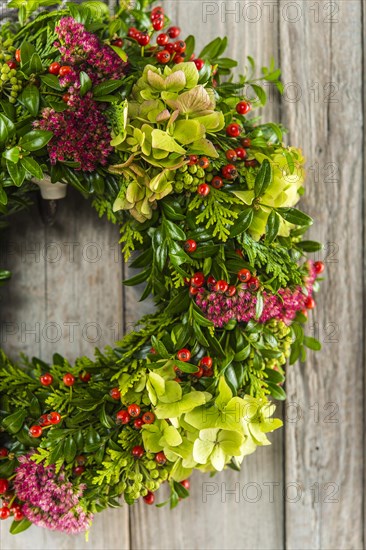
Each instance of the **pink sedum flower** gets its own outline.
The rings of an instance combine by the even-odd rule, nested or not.
[[[34,122],[33,126],[42,130],[48,130],[53,132],[54,136],[48,144],[48,148],[51,164],[58,162],[71,161],[80,163],[79,170],[88,171],[94,171],[98,164],[105,165],[112,150],[110,144],[111,138],[106,119],[101,109],[88,95],[82,98],[72,95],[72,107],[62,112],[57,112],[50,108],[45,108],[42,112],[42,120]]]
[[[86,485],[74,486],[71,482],[67,481],[63,473],[56,474],[54,466],[45,467],[41,464],[37,465],[27,454],[19,458],[20,464],[16,470],[14,481],[14,486],[17,497],[23,502],[22,511],[27,519],[38,526],[71,534],[75,534],[85,531],[90,527],[93,517],[91,513],[86,513],[79,503]]]
[[[256,306],[257,300],[256,295],[246,289],[246,284],[239,285],[237,293],[233,296],[229,297],[221,293],[200,288],[196,297],[196,302],[206,317],[214,323],[215,327],[220,328],[224,327],[232,318],[240,322],[248,322],[256,317]],[[313,263],[308,261],[309,275],[304,279],[305,289],[299,286],[293,290],[289,288],[279,290],[277,294],[271,294],[265,291],[262,293],[264,303],[262,313],[259,319],[260,324],[273,319],[283,321],[288,324],[293,320],[298,312],[305,309],[307,297],[312,296],[314,282],[316,278],[316,274]]]

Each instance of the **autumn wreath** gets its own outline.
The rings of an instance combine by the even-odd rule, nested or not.
[[[0,469],[1,519],[13,518],[10,532],[17,533],[33,524],[74,534],[88,529],[96,512],[119,504],[120,496],[129,504],[140,498],[153,505],[158,487],[165,481],[171,486],[170,506],[189,495],[188,477],[194,469],[212,473],[228,467],[239,469],[244,457],[269,442],[266,434],[282,426],[281,420],[274,417],[273,399],[284,399],[285,364],[305,357],[305,346],[319,350],[319,342],[303,333],[308,311],[313,309],[318,276],[325,270],[322,262],[306,260],[306,253],[320,250],[320,244],[302,238],[313,220],[295,207],[304,190],[303,158],[300,150],[283,144],[284,129],[278,124],[261,122],[251,111],[265,104],[266,96],[258,81],[264,80],[281,90],[280,73],[273,64],[254,79],[254,61],[248,57],[248,70],[237,78],[231,73],[238,63],[223,56],[228,39],[215,38],[196,57],[194,36],[181,40],[179,27],[170,25],[162,7],[149,8],[149,0],[137,0],[133,8],[121,7],[112,16],[103,2],[87,1],[51,11],[33,11],[58,1],[10,1],[9,8],[19,7],[19,22],[3,22],[0,39],[0,209],[4,221],[31,202],[38,187],[69,184],[90,198],[99,215],[120,226],[122,248],[127,261],[133,253],[132,267],[140,269],[125,285],[146,284],[141,300],[153,294],[157,311],[142,318],[135,330],[104,352],[97,350],[94,361],[83,356],[72,365],[57,353],[50,365],[36,358],[16,364],[0,352]],[[2,270],[2,281],[11,275]]]

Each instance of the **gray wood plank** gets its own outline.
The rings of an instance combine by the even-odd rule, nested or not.
[[[61,353],[71,360],[82,354],[93,355],[94,348],[113,343],[124,330],[122,311],[122,266],[118,252],[118,229],[98,219],[91,205],[70,189],[67,199],[61,202],[56,224],[50,228],[46,228],[41,224],[36,206],[28,214],[14,218],[7,238],[11,246],[9,253],[3,253],[5,264],[13,271],[13,278],[10,284],[1,290],[1,326],[3,338],[5,333],[4,323],[10,323],[7,328],[8,335],[2,346],[11,356],[16,357],[20,351],[49,360],[54,352]],[[129,543],[128,510],[124,508],[99,515],[91,531],[89,544],[84,541],[84,536],[70,537],[35,528],[16,537],[9,535],[7,521],[1,524],[1,550],[65,548],[69,550],[86,548],[107,549],[127,548]]]
[[[192,549],[197,548],[212,549],[251,548],[272,549],[284,547],[283,517],[283,504],[279,489],[283,486],[282,456],[283,434],[279,431],[271,436],[273,446],[261,449],[246,459],[241,474],[228,471],[211,479],[198,473],[192,477],[192,492],[190,498],[171,511],[167,508],[156,509],[141,503],[131,508],[131,544],[133,549]],[[178,23],[182,30],[182,35],[195,34],[197,41],[196,56],[202,46],[215,37],[228,35],[230,40],[228,55],[240,61],[239,71],[243,71],[247,55],[251,55],[257,60],[259,68],[269,62],[271,56],[276,57],[278,52],[277,31],[277,21],[271,17],[261,17],[245,7],[245,3],[203,2],[180,0],[163,2],[173,24]],[[140,316],[141,310],[136,308],[136,298],[128,288],[126,298],[126,314],[127,322]],[[278,104],[274,96],[265,109],[265,120],[278,120]],[[236,503],[236,496],[228,494],[225,502],[225,490],[238,489],[240,494]],[[278,485],[273,485],[275,502],[271,502],[270,482]],[[158,499],[163,502],[164,489],[158,492]],[[257,502],[249,502],[256,497],[256,490],[260,496]],[[229,9],[237,9],[236,13],[230,14]],[[211,490],[215,495],[206,495]],[[273,3],[272,8],[276,8],[277,4]],[[217,485],[208,486],[211,482]]]
[[[362,23],[361,2],[357,0],[340,1],[335,3],[297,1],[298,15],[285,11],[287,2],[280,0],[280,14],[281,63],[285,83],[289,83],[287,100],[282,103],[283,122],[290,130],[290,142],[302,144],[308,163],[307,193],[302,205],[316,220],[311,236],[328,244],[323,254],[327,268],[316,310],[310,321],[310,331],[320,336],[324,350],[319,354],[310,353],[305,364],[292,370],[287,382],[288,402],[296,402],[302,418],[286,424],[286,481],[288,488],[286,507],[286,548],[358,549],[363,547],[362,489],[363,485],[362,464],[363,443],[362,374],[362,261],[362,94],[361,56],[362,52]],[[288,406],[288,418],[296,419],[296,409]],[[296,90],[300,93],[297,101],[290,102]],[[296,23],[288,21],[297,17]]]

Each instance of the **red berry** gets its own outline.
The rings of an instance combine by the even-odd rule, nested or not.
[[[155,31],[159,31],[163,29],[164,25],[164,21],[163,17],[159,17],[161,18],[154,19],[154,20],[152,23],[153,28]]]
[[[197,248],[197,242],[192,239],[188,239],[184,244],[184,250],[189,253],[194,253]]]
[[[248,159],[250,160],[245,160],[245,166],[248,167],[256,167],[257,165],[258,164],[256,159]]]
[[[116,388],[112,388],[109,393],[110,393],[110,395],[113,399],[118,400],[120,399],[121,395],[119,388],[115,387]]]
[[[39,418],[38,422],[40,426],[46,426],[50,425],[49,416],[50,415],[44,414]]]
[[[235,123],[230,123],[226,128],[226,132],[228,136],[233,137],[239,137],[241,132],[241,128],[239,124]]]
[[[9,482],[8,480],[4,478],[0,478],[0,494],[2,494],[6,493],[9,487]]]
[[[205,371],[211,368],[213,364],[213,359],[209,356],[205,356],[200,360],[199,364]]]
[[[185,58],[184,57],[180,55],[176,55],[173,59],[173,61],[175,64],[179,64],[185,62]]]
[[[123,44],[123,40],[120,38],[118,38],[112,41],[112,45],[117,47],[122,48]]]
[[[183,53],[186,49],[186,44],[183,40],[179,40],[174,43],[174,51],[177,53]]]
[[[248,138],[244,138],[241,143],[244,148],[250,148],[251,144],[251,140]]]
[[[68,66],[64,65],[66,66],[61,66],[59,70],[59,76],[62,77],[63,77],[70,73],[72,70],[70,66]]]
[[[51,374],[47,373],[40,377],[40,381],[42,385],[47,386],[51,385],[53,382],[53,378]]]
[[[206,157],[201,157],[198,161],[198,165],[203,169],[207,169],[209,167],[210,163],[209,159]]]
[[[8,62],[7,60],[7,65],[8,65],[10,69],[17,69],[17,63],[15,61],[11,60],[9,60]]]
[[[187,490],[191,489],[190,488],[190,481],[187,479],[180,482],[180,484]]]
[[[75,377],[70,373],[66,373],[63,378],[63,381],[66,386],[70,387],[74,385],[75,381]]]
[[[91,374],[88,372],[84,372],[86,373],[81,373],[79,374],[79,378],[82,382],[86,383],[90,381],[91,377]]]
[[[139,445],[138,445],[134,447],[133,448],[131,452],[132,452],[133,457],[137,458],[141,458],[144,455],[145,451],[143,447]]]
[[[220,189],[223,185],[223,181],[221,177],[219,176],[214,176],[211,182],[211,185],[216,189]]]
[[[171,57],[169,52],[165,49],[157,53],[156,58],[159,63],[166,64],[169,62]]]
[[[67,93],[66,93],[62,96],[62,100],[66,103],[68,103],[69,99],[70,101],[71,94]]]
[[[61,67],[60,63],[56,62],[53,62],[49,67],[48,72],[54,75],[58,75]]]
[[[134,39],[139,32],[135,27],[130,27],[128,30],[127,36]]]
[[[162,33],[157,36],[156,41],[159,46],[164,46],[168,43],[169,39],[169,38],[168,34],[164,33]]]
[[[3,447],[1,448],[0,449],[0,457],[2,457],[3,458],[8,456],[9,452],[7,448]]]
[[[155,414],[151,411],[147,411],[142,415],[142,419],[145,424],[153,424],[155,420]]]
[[[195,64],[198,71],[199,71],[204,67],[205,63],[206,62],[202,59],[199,58],[195,59],[193,61]]]
[[[230,285],[228,288],[228,289],[225,294],[230,297],[234,296],[236,293],[236,287],[234,285]]]
[[[148,505],[152,505],[154,503],[155,499],[155,494],[154,496],[153,492],[149,491],[143,498],[144,502]]]
[[[204,373],[204,369],[203,368],[199,366],[198,369],[199,370],[194,373],[192,373],[192,377],[193,376],[197,378],[201,378],[202,377]]]
[[[144,46],[148,45],[150,41],[150,36],[145,33],[141,33],[138,39],[138,42],[140,46]]]
[[[132,405],[129,405],[127,410],[128,410],[129,415],[134,418],[138,417],[140,415],[141,409],[139,405],[135,404],[130,404]]]
[[[309,296],[308,298],[307,296],[305,303],[305,307],[308,309],[314,309],[316,304],[313,298]]]
[[[201,272],[196,272],[191,279],[191,285],[194,287],[199,288],[203,286],[205,282],[205,277],[203,273]]]
[[[243,148],[236,148],[235,150],[237,157],[239,160],[243,160],[247,157],[247,153],[245,149]]]
[[[235,162],[237,159],[237,155],[235,150],[231,149],[229,150],[227,150],[225,154],[228,161],[233,162]]]
[[[57,412],[51,412],[47,417],[50,424],[56,424],[60,423],[61,419],[61,414]]]
[[[19,509],[14,512],[14,520],[17,521],[21,521],[24,517],[24,515],[22,511],[20,510],[22,509]]]
[[[198,160],[198,157],[195,155],[189,155],[189,159],[188,166],[194,165],[197,164]]]
[[[169,37],[172,39],[174,39],[178,37],[181,31],[181,30],[179,27],[175,26],[171,27],[167,30]]]
[[[152,15],[154,14],[158,14],[163,15],[164,13],[164,8],[161,6],[157,6],[153,8],[151,13]]]
[[[22,62],[21,61],[21,50],[19,49],[17,49],[15,53],[15,58],[18,63]]]
[[[17,512],[21,511],[21,505],[19,503],[15,503],[15,502],[10,506],[10,510],[11,514],[15,514]]]
[[[10,516],[10,509],[8,507],[4,506],[1,508],[0,509],[0,519],[3,520],[8,519]]]
[[[189,290],[189,292],[190,296],[194,296],[198,294],[199,290],[200,289],[192,286],[191,286]]]
[[[245,283],[249,281],[251,277],[251,272],[247,269],[244,268],[239,271],[237,275],[239,280],[243,283]]]
[[[180,350],[179,350],[177,354],[178,361],[179,360],[183,362],[187,362],[189,361],[191,357],[191,353],[188,349],[184,348]]]
[[[324,272],[325,268],[325,266],[323,262],[321,261],[318,261],[314,262],[314,267],[316,274],[320,274]]]
[[[210,187],[208,184],[204,183],[205,184],[200,184],[197,189],[197,192],[200,196],[205,197],[210,193]]]
[[[169,54],[173,54],[174,50],[174,44],[172,43],[167,43],[164,47],[165,50],[168,51]]]
[[[121,410],[116,413],[116,420],[117,424],[121,424],[125,425],[129,423],[131,419],[130,415],[127,410]]]
[[[43,432],[42,427],[38,425],[33,425],[35,426],[31,426],[29,430],[29,435],[35,438],[40,438]]]
[[[218,280],[215,286],[215,290],[218,292],[225,293],[228,289],[229,285],[226,281],[222,280]]]
[[[207,279],[207,286],[209,290],[213,290],[215,285],[216,285],[216,280],[211,274]]]
[[[87,460],[87,458],[83,455],[77,455],[75,458],[76,463],[79,465],[85,465],[85,464]]]
[[[73,470],[73,474],[76,476],[80,476],[85,471],[85,467],[82,465],[77,465]]]
[[[165,455],[163,451],[159,452],[155,455],[155,460],[158,464],[163,465],[165,464],[167,460]]]
[[[143,427],[144,422],[142,418],[138,418],[134,420],[133,424],[136,429],[141,429],[142,425]]]
[[[236,106],[236,110],[238,114],[245,115],[251,110],[251,105],[249,102],[241,101]]]
[[[254,291],[258,289],[260,285],[260,282],[258,278],[256,277],[251,277],[248,283],[247,284],[249,290]]]
[[[205,372],[205,376],[208,377],[212,377],[214,373],[212,367],[211,369],[207,369]]]
[[[231,180],[236,178],[237,176],[237,171],[234,165],[230,164],[223,166],[221,171],[224,178],[227,179]]]
[[[150,16],[150,20],[153,21],[160,19],[164,19],[164,12],[163,10],[159,10],[157,11],[152,11]]]

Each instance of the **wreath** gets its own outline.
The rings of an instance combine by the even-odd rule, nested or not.
[[[170,484],[170,507],[189,495],[189,476],[195,468],[205,473],[240,467],[245,456],[270,443],[267,434],[282,426],[272,400],[284,400],[285,364],[305,359],[305,348],[320,349],[319,342],[304,334],[307,312],[315,307],[314,295],[324,263],[307,259],[305,254],[322,249],[318,243],[303,238],[313,219],[295,207],[304,190],[303,156],[300,150],[283,144],[284,127],[262,121],[251,112],[265,104],[266,94],[259,81],[270,83],[281,92],[280,71],[271,63],[257,78],[252,57],[244,74],[233,76],[237,62],[224,56],[228,39],[216,38],[195,57],[195,37],[180,38],[180,28],[171,24],[161,7],[151,8],[149,0],[137,0],[133,9],[121,3],[112,16],[103,2],[87,1],[47,12],[33,10],[61,2],[11,0],[9,7],[19,8],[19,21],[3,23],[0,35],[0,208],[3,222],[32,202],[39,183],[44,197],[68,183],[90,200],[97,213],[120,227],[122,248],[126,262],[133,255],[131,267],[140,271],[124,285],[146,284],[141,300],[153,295],[157,309],[112,347],[96,351],[94,360],[82,356],[73,365],[57,353],[50,364],[24,357],[18,365],[0,351],[0,471],[1,519],[12,517],[11,533],[21,532],[32,524],[74,534],[88,529],[96,512],[119,505],[120,496],[130,505],[140,498],[151,505],[162,482]],[[1,271],[2,282],[11,276],[7,271]]]

